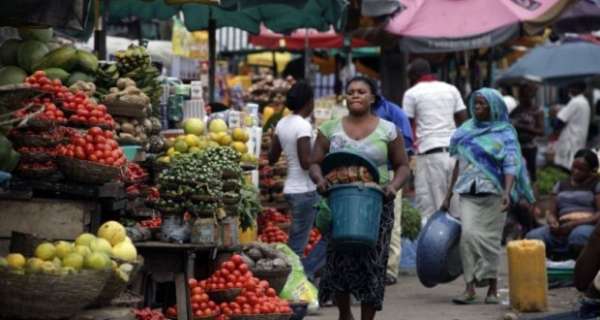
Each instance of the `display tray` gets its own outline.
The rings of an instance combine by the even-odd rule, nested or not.
[[[31,99],[44,93],[41,90],[34,88],[27,84],[17,84],[15,85],[8,85],[0,86],[0,113],[5,112],[10,112],[18,110],[22,107],[22,102],[25,100]]]
[[[107,106],[107,111],[112,115],[117,116],[121,116],[139,118],[143,118],[147,117],[147,109],[145,106],[137,104],[129,103],[121,101],[103,101],[103,104]]]

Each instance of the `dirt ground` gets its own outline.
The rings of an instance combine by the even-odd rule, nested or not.
[[[424,287],[419,281],[416,275],[401,275],[396,285],[387,286],[383,310],[377,314],[376,319],[395,320],[490,320],[502,319],[508,313],[512,312],[508,304],[508,279],[506,259],[503,259],[500,275],[500,295],[501,305],[489,305],[481,304],[462,306],[458,306],[451,303],[451,299],[465,289],[462,277],[451,283],[431,288]],[[547,313],[526,314],[518,315],[519,319],[531,319],[558,312],[572,310],[577,302],[579,295],[574,288],[562,288],[549,291],[548,298],[550,309]],[[337,309],[333,307],[325,307],[320,310],[318,315],[312,315],[304,318],[308,320],[337,320]],[[355,305],[353,309],[355,319],[360,319],[360,310],[359,305]],[[485,288],[478,291],[481,301],[486,292]]]

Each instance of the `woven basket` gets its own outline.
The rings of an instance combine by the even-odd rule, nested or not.
[[[0,272],[0,314],[7,319],[55,319],[68,318],[83,309],[96,299],[106,282],[112,271],[99,271],[83,270],[77,273],[65,276],[42,274],[19,275],[3,271]]]
[[[70,120],[68,121],[68,125],[75,128],[87,130],[93,127],[98,127],[102,129],[103,130],[112,130],[115,128],[114,127],[109,125],[103,124],[98,124],[94,125],[77,122]]]
[[[121,175],[123,168],[115,167],[92,162],[88,161],[65,157],[58,157],[57,161],[61,170],[68,179],[82,183],[95,184],[103,184],[118,178]]]
[[[255,277],[265,281],[269,282],[270,287],[272,288],[279,294],[284,287],[287,281],[288,277],[291,272],[291,268],[279,270],[269,270],[271,271],[254,269],[251,270]]]
[[[56,157],[47,153],[43,153],[37,152],[39,153],[21,153],[21,161],[28,163],[44,163],[52,160]]]
[[[228,318],[231,320],[288,320],[291,318],[292,314],[262,314],[260,315],[233,315]]]
[[[26,126],[33,129],[44,130],[46,130],[54,128],[66,123],[66,121],[62,122],[49,120],[34,119],[30,119],[26,122]]]
[[[55,139],[44,137],[40,135],[34,135],[28,134],[26,135],[15,135],[11,136],[11,140],[16,146],[20,147],[24,146],[31,147],[53,147],[64,142],[62,137]]]
[[[139,118],[143,118],[147,117],[147,108],[143,105],[142,105],[120,101],[103,101],[103,104],[106,105],[108,112],[112,115],[130,117]]]
[[[18,176],[29,179],[40,179],[45,178],[57,173],[59,169],[55,168],[41,168],[39,169],[26,169],[28,170],[18,169],[17,172],[16,172]]]
[[[39,89],[34,88],[28,84],[13,84],[11,85],[6,85],[0,86],[0,109],[4,109],[8,111],[16,111],[22,107],[22,102],[42,94],[44,93]]]
[[[229,302],[234,301],[241,292],[241,288],[231,288],[233,289],[229,289],[214,291],[207,291],[207,293],[212,301],[218,304],[225,302]]]
[[[138,256],[138,258],[136,262],[131,263],[134,268],[131,273],[129,282],[125,282],[121,279],[113,272],[111,274],[101,292],[92,305],[99,307],[106,306],[110,305],[111,301],[116,298],[125,291],[128,285],[136,276],[140,270],[143,265],[143,260],[142,256]]]

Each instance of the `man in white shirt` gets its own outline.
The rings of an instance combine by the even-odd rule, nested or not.
[[[576,152],[581,149],[585,148],[587,140],[590,122],[591,110],[589,103],[584,94],[586,86],[585,83],[575,83],[569,86],[569,93],[571,98],[568,104],[559,110],[553,122],[555,133],[559,135],[558,140],[555,146],[555,154],[554,163],[563,168],[570,170]]]
[[[447,83],[438,80],[431,73],[431,67],[425,59],[415,59],[409,67],[409,76],[413,86],[405,92],[403,100],[403,107],[416,130],[416,167],[415,180],[416,206],[421,212],[424,221],[441,207],[451,179],[454,163],[449,154],[448,149],[451,137],[455,130],[467,117],[466,107],[457,88]]]

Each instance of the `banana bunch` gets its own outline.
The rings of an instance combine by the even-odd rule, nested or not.
[[[99,99],[103,100],[104,96],[108,94],[111,87],[115,87],[117,81],[120,77],[117,65],[113,63],[105,63],[100,65],[96,72],[96,84],[97,88],[96,93]]]
[[[121,50],[116,52],[116,58],[118,69],[124,74],[141,67],[145,67],[151,65],[151,60],[149,55],[144,47],[138,46],[132,44],[125,50]]]

